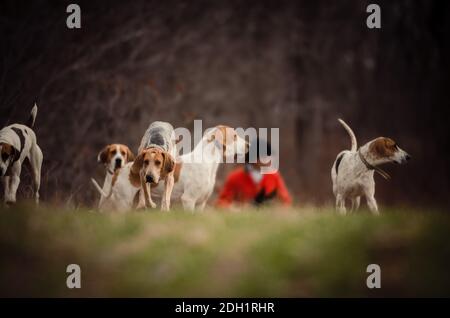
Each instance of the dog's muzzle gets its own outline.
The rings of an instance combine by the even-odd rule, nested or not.
[[[149,183],[155,183],[154,178],[152,176],[148,175],[146,175],[146,182]]]
[[[122,160],[118,158],[118,159],[115,160],[115,168],[120,168],[122,164]]]

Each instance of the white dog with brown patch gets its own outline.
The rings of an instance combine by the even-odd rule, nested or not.
[[[390,162],[401,164],[405,163],[410,159],[410,155],[400,148],[393,139],[383,137],[379,137],[369,142],[357,149],[357,140],[351,128],[343,121],[343,120],[338,119],[341,124],[347,131],[351,139],[351,150],[345,150],[339,153],[331,169],[331,175],[333,186],[333,190],[336,200],[336,209],[342,214],[346,214],[346,200],[350,199],[352,203],[352,210],[358,209],[360,204],[360,197],[365,195],[368,206],[372,213],[379,214],[377,203],[375,199],[375,188],[374,173],[375,171],[388,180],[389,175],[379,167],[379,165]]]
[[[134,161],[134,155],[127,145],[119,144],[109,144],[102,149],[99,153],[97,157],[97,162],[103,164],[105,167],[106,173],[102,189],[103,193],[109,193],[111,189],[111,185],[114,172],[123,167],[126,163]],[[99,203],[100,210],[103,204],[105,197],[101,195]],[[96,181],[93,178],[92,181],[97,188],[100,188]]]
[[[205,133],[202,139],[190,153],[180,156],[175,167],[175,185],[172,194],[172,199],[182,203],[183,208],[187,210],[192,210],[196,209],[203,210],[214,189],[218,167],[220,163],[228,161],[233,162],[236,157],[241,156],[242,159],[248,151],[249,146],[245,139],[238,135],[235,129],[224,125],[220,125]],[[162,192],[162,187],[156,187],[151,193],[156,197],[160,197]],[[197,158],[201,158],[200,162]]]
[[[20,176],[23,163],[26,158],[30,162],[33,177],[34,187],[34,194],[35,202],[39,204],[39,195],[41,176],[41,168],[43,159],[43,155],[41,150],[37,143],[36,136],[32,129],[34,124],[38,109],[36,103],[31,112],[30,117],[26,125],[18,124],[12,124],[0,130],[0,173],[4,188],[4,200],[6,204],[16,203],[16,194],[20,181]]]

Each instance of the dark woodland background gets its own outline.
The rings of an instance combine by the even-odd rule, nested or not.
[[[45,155],[41,196],[43,201],[81,206],[94,204],[98,196],[88,179],[93,176],[102,181],[104,169],[96,163],[96,154],[107,143],[118,142],[128,144],[135,152],[142,135],[149,123],[155,120],[169,121],[176,127],[193,128],[193,119],[203,119],[205,128],[225,124],[235,127],[280,127],[280,169],[298,205],[333,203],[330,176],[330,168],[338,152],[351,146],[349,138],[336,119],[343,117],[354,130],[360,144],[378,136],[390,136],[414,157],[408,166],[386,166],[394,178],[389,182],[378,178],[377,196],[381,205],[409,205],[450,206],[449,60],[450,28],[450,1],[444,1],[198,1],[2,1],[0,5],[0,125],[25,121],[34,102],[38,102],[39,110],[35,130]],[[371,30],[366,27],[366,6],[372,2],[379,4],[382,10],[382,30]],[[66,5],[75,2],[81,6],[82,29],[73,31],[66,27]],[[23,178],[20,196],[30,196],[30,181]],[[221,167],[217,185],[221,185],[226,172],[233,167]]]

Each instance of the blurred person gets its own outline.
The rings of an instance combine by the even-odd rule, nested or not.
[[[260,206],[267,203],[277,202],[289,207],[292,203],[292,199],[286,187],[283,179],[280,173],[276,171],[264,174],[261,173],[261,167],[265,167],[270,166],[270,157],[273,155],[270,143],[264,140],[257,139],[256,141],[251,142],[249,153],[256,150],[257,158],[256,162],[250,164],[247,155],[246,162],[243,167],[240,167],[232,171],[228,176],[223,186],[216,204],[217,207],[225,208],[231,206],[235,203],[241,205],[252,204],[250,205]],[[260,148],[265,146],[267,150],[267,157],[262,159]]]

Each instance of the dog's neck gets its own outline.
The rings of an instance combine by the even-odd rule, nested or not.
[[[368,170],[376,171],[378,173],[383,177],[386,179],[390,179],[390,178],[389,174],[377,166],[387,162],[384,160],[376,157],[370,150],[370,145],[372,141],[367,143],[358,149],[357,152],[359,158],[359,162]]]
[[[207,138],[203,137],[201,141],[197,144],[193,150],[189,155],[190,156],[189,161],[195,163],[200,163],[206,167],[208,167],[212,177],[215,177],[219,164],[223,162],[222,157],[222,152],[217,148],[216,144],[212,142],[208,142]]]

